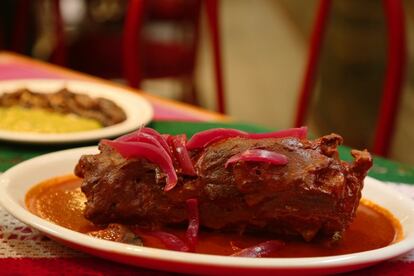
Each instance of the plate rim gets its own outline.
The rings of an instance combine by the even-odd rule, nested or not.
[[[77,155],[97,151],[97,146],[86,147],[69,149],[46,154],[24,161],[13,167],[0,175],[0,204],[13,216],[24,223],[42,232],[67,242],[101,252],[126,256],[143,259],[150,259],[162,262],[212,266],[228,268],[256,269],[260,270],[297,269],[331,269],[346,266],[360,266],[370,263],[375,263],[399,256],[406,253],[414,248],[414,236],[395,243],[385,247],[373,250],[349,254],[324,257],[280,258],[263,258],[259,259],[181,252],[166,250],[147,247],[141,247],[97,239],[60,226],[39,217],[33,214],[8,195],[7,186],[12,183],[7,179],[33,163],[45,160],[50,160],[68,155]],[[403,194],[396,191],[382,182],[367,176],[368,185],[378,185],[389,196],[398,198],[399,202],[408,205],[414,210],[414,202]]]
[[[0,140],[18,143],[47,144],[62,144],[84,142],[96,141],[103,138],[118,136],[136,129],[143,125],[147,124],[154,118],[154,109],[149,100],[142,96],[127,89],[120,87],[94,81],[73,79],[65,79],[53,78],[49,79],[37,78],[27,79],[0,80],[0,95],[6,92],[12,92],[7,89],[7,85],[15,87],[14,89],[33,86],[54,87],[58,89],[65,86],[86,87],[85,89],[81,88],[70,89],[72,92],[86,94],[95,97],[100,96],[95,94],[108,93],[98,91],[107,91],[112,90],[120,96],[102,96],[111,100],[121,107],[127,115],[126,120],[114,125],[93,130],[75,132],[61,133],[46,133],[24,132],[0,130]],[[127,98],[138,105],[139,112],[130,106],[130,103],[126,103]],[[44,90],[35,88],[33,92],[48,93],[47,88]],[[92,85],[97,90],[91,93],[87,88]],[[135,121],[138,116],[139,120]]]

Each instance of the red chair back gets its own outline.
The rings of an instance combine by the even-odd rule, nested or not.
[[[375,135],[372,152],[378,155],[387,156],[392,138],[402,87],[403,78],[405,70],[405,58],[406,52],[405,39],[404,16],[403,8],[401,0],[383,0],[388,32],[387,37],[388,46],[386,75],[384,80],[383,91],[377,120],[375,128]],[[315,84],[319,59],[328,20],[331,4],[331,0],[320,0],[310,44],[307,64],[304,79],[299,96],[295,121],[295,127],[304,126],[307,115]]]

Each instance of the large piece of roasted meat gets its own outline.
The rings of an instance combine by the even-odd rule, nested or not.
[[[82,190],[87,198],[85,216],[94,223],[103,224],[116,222],[154,229],[167,225],[186,223],[187,219],[186,199],[198,198],[200,222],[204,228],[240,231],[265,231],[285,235],[301,236],[309,242],[317,235],[330,239],[337,239],[349,225],[353,219],[360,200],[363,181],[372,163],[371,155],[366,151],[353,150],[352,154],[355,160],[351,163],[340,161],[336,147],[342,143],[342,139],[339,135],[331,134],[312,141],[304,138],[289,137],[277,138],[264,138],[232,137],[217,139],[201,148],[187,150],[196,174],[190,175],[181,173],[176,159],[172,158],[177,174],[178,180],[172,189],[165,191],[166,176],[159,166],[143,157],[125,158],[109,143],[100,142],[100,154],[82,156],[75,170],[76,175],[83,178]],[[249,150],[263,150],[285,156],[288,161],[284,164],[274,164],[270,162],[256,162],[242,159],[229,163],[229,159]]]

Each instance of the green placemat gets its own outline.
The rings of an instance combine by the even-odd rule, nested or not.
[[[269,131],[269,129],[255,125],[233,122],[229,123],[213,122],[183,122],[161,121],[155,121],[149,125],[162,133],[177,134],[186,133],[188,137],[192,136],[194,133],[211,128],[223,127],[234,128],[250,132],[264,132]],[[27,159],[49,152],[75,147],[89,145],[84,144],[57,146],[38,146],[7,143],[0,143],[0,171],[4,171],[16,164]],[[388,181],[408,183],[414,183],[414,168],[410,166],[391,161],[380,157],[374,157],[374,165],[369,174],[370,176],[384,181]],[[349,147],[341,146],[339,150],[342,159],[349,161],[352,160]]]

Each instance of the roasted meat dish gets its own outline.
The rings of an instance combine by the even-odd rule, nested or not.
[[[112,101],[104,98],[93,98],[85,94],[78,93],[74,93],[65,88],[53,93],[39,93],[31,91],[27,89],[22,89],[12,92],[0,95],[0,106],[3,107],[19,106],[27,108],[40,108],[64,114],[72,113],[85,118],[94,119],[104,126],[110,126],[121,122],[126,119],[126,114],[119,106]]]
[[[360,200],[363,181],[372,163],[371,155],[366,151],[352,150],[353,162],[347,163],[339,159],[337,148],[342,142],[342,138],[336,134],[327,135],[315,140],[310,140],[297,135],[278,137],[254,136],[245,134],[216,137],[198,147],[190,146],[191,140],[185,145],[192,170],[183,169],[183,159],[177,158],[177,151],[182,153],[183,147],[174,148],[178,144],[170,141],[179,136],[162,135],[163,139],[169,143],[167,150],[172,162],[177,178],[173,186],[165,187],[169,177],[161,164],[156,162],[142,151],[144,142],[138,138],[129,144],[142,147],[135,154],[126,154],[125,149],[118,145],[126,145],[133,135],[116,141],[101,141],[99,146],[100,154],[82,156],[75,169],[75,174],[82,179],[82,190],[87,199],[84,217],[97,224],[121,223],[151,229],[159,229],[163,226],[185,224],[187,220],[186,200],[197,198],[201,226],[207,229],[226,231],[260,231],[271,232],[281,236],[303,237],[308,242],[318,236],[331,240],[338,240],[354,218]]]

